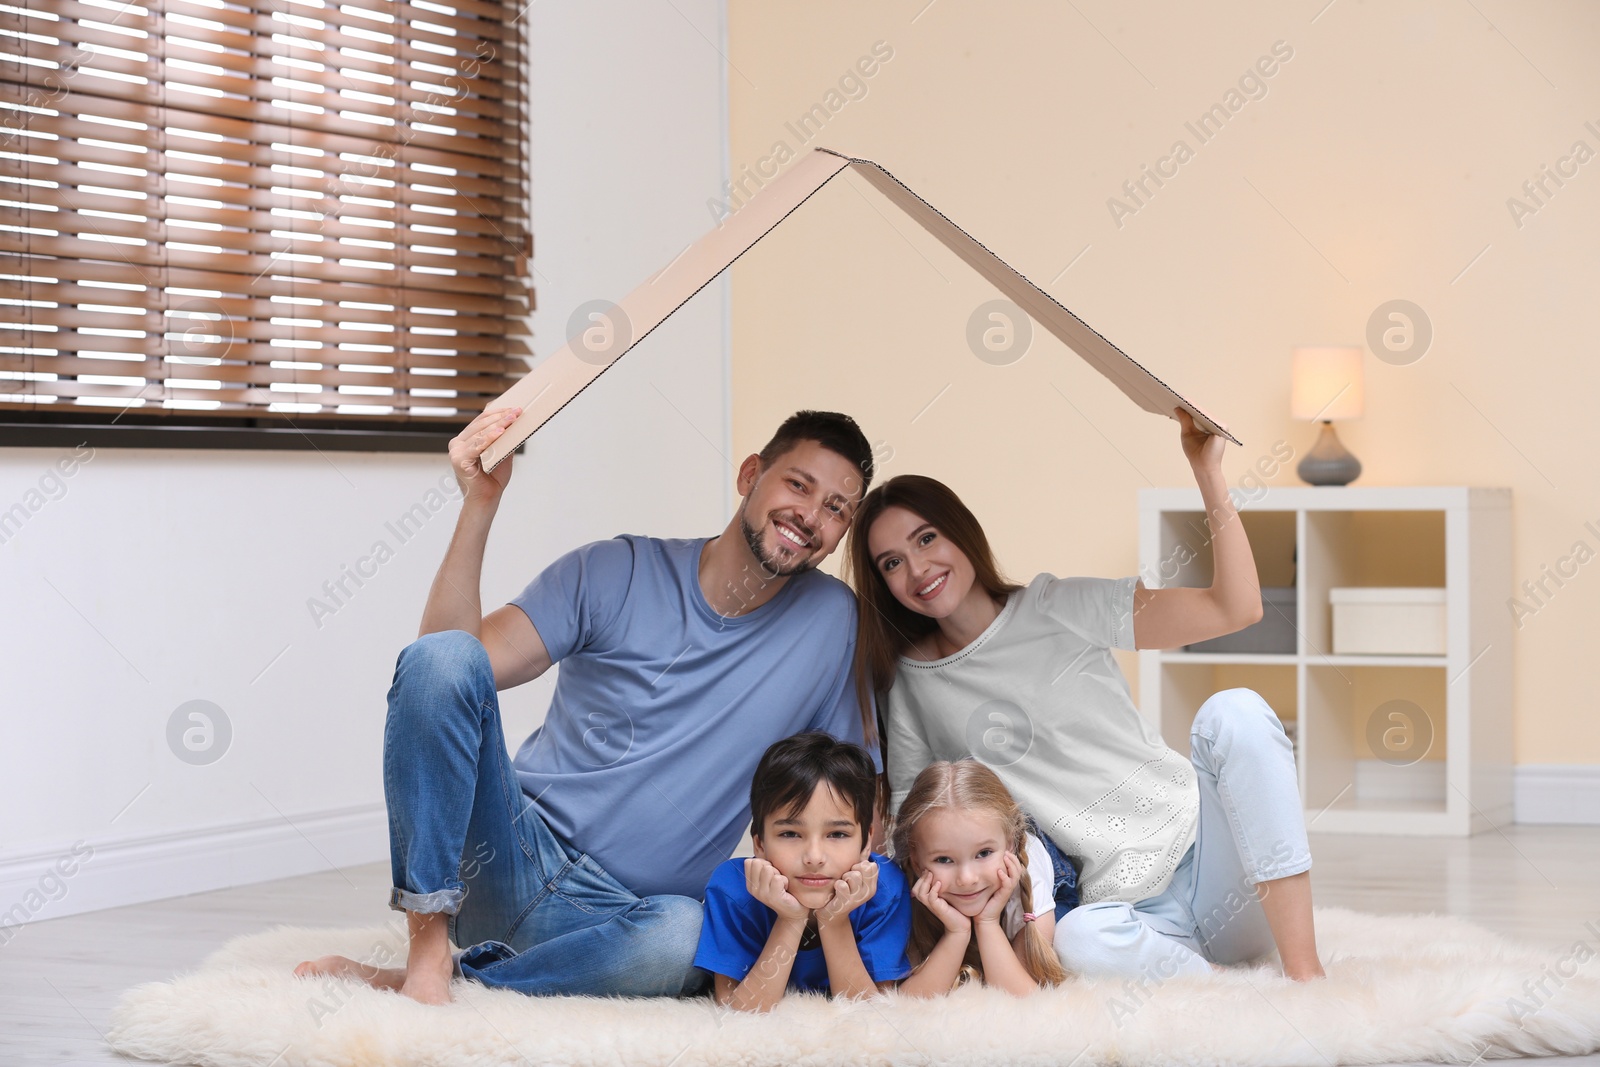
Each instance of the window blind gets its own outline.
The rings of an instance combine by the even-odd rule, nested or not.
[[[517,8],[481,0],[14,0],[0,6],[0,416],[18,411],[139,412],[184,422],[247,415],[264,424],[322,419],[410,426],[463,424],[524,372],[528,310],[523,52]]]

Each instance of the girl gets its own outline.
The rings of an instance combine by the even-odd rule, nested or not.
[[[1054,922],[1050,863],[1042,843],[1024,830],[1024,814],[992,769],[967,758],[957,762],[940,761],[926,766],[916,777],[899,811],[893,836],[893,856],[913,884],[912,926],[907,952],[915,970],[898,988],[902,994],[923,997],[947,994],[959,981],[974,977],[1018,995],[1061,982],[1065,975],[1052,944]]]
[[[1219,468],[1224,439],[1197,429],[1187,411],[1176,409],[1185,452],[1202,493],[1212,534],[1214,577],[1211,587],[1146,590],[1135,575],[1118,579],[1036,577],[1025,588],[1002,579],[980,524],[950,489],[930,478],[900,475],[865,497],[849,534],[849,567],[861,605],[856,657],[860,699],[877,696],[885,719],[891,812],[905,800],[917,772],[930,761],[974,754],[989,765],[1055,844],[1078,864],[1081,906],[1058,917],[1053,941],[1064,966],[1078,973],[1169,978],[1263,955],[1276,945],[1285,974],[1298,980],[1322,976],[1312,923],[1308,849],[1291,745],[1272,709],[1251,689],[1227,689],[1202,703],[1191,730],[1189,759],[1170,749],[1138,711],[1110,649],[1169,648],[1236,631],[1262,617],[1254,559]]]

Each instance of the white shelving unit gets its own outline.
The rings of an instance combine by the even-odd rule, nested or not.
[[[1146,650],[1139,653],[1141,709],[1176,750],[1189,752],[1188,733],[1199,705],[1215,691],[1242,686],[1260,691],[1295,735],[1299,783],[1309,827],[1318,832],[1468,835],[1508,823],[1512,814],[1512,626],[1505,600],[1512,594],[1510,489],[1466,487],[1344,487],[1272,488],[1231,494],[1251,542],[1262,586],[1296,587],[1293,653],[1193,653],[1180,650]],[[1349,586],[1442,587],[1446,590],[1446,655],[1333,655],[1330,589]],[[1140,491],[1140,572],[1146,587],[1209,586],[1213,575],[1209,536],[1199,489],[1145,489]]]

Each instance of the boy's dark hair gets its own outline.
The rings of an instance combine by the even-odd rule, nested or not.
[[[750,800],[753,837],[763,838],[768,816],[784,817],[796,814],[808,804],[818,784],[824,782],[851,808],[862,830],[863,844],[870,842],[878,777],[872,759],[863,747],[838,739],[822,731],[806,731],[773,743],[764,753],[752,777]]]
[[[792,415],[782,423],[774,435],[759,453],[762,469],[768,468],[780,456],[802,441],[813,441],[843,457],[861,471],[860,495],[864,496],[871,483],[874,472],[874,460],[871,448],[856,422],[850,416],[835,412],[803,410]]]

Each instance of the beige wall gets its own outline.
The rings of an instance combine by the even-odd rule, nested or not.
[[[1232,484],[1281,440],[1303,454],[1315,434],[1289,418],[1289,348],[1298,343],[1362,342],[1371,313],[1391,298],[1414,300],[1431,320],[1435,339],[1422,359],[1400,367],[1366,355],[1367,414],[1339,431],[1366,466],[1358,485],[1501,485],[1515,490],[1515,579],[1537,579],[1582,541],[1600,551],[1600,497],[1591,415],[1597,375],[1592,317],[1600,256],[1600,120],[1600,7],[1573,2],[1536,5],[1305,3],[1123,9],[1109,4],[774,4],[730,2],[731,174],[756,173],[815,143],[874,158],[1242,439],[1223,459]],[[994,367],[975,358],[964,339],[969,314],[997,294],[856,180],[840,178],[736,266],[733,281],[733,443],[748,453],[794,408],[819,405],[847,410],[894,453],[884,473],[927,472],[948,482],[975,508],[1012,575],[1135,573],[1137,489],[1192,484],[1175,423],[1143,412],[1052,338],[1038,335],[1020,362]],[[1600,763],[1600,724],[1586,676],[1600,615],[1600,563],[1581,566],[1516,632],[1518,763]],[[1273,71],[1206,144],[1186,128],[1280,42]],[[1193,155],[1139,207],[1121,189],[1183,139]],[[1546,166],[1577,170],[1536,209],[1514,218],[1507,201]],[[833,110],[808,142],[792,123],[816,103]],[[871,77],[839,83],[881,41]],[[1269,484],[1298,485],[1290,464]],[[1109,198],[1138,209],[1114,220]]]

